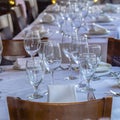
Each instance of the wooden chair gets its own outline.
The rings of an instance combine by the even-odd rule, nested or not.
[[[28,55],[25,50],[24,47],[24,45],[23,40],[2,40],[3,48],[3,50],[2,55],[4,59],[3,58],[2,63],[3,65],[7,64],[11,64],[19,57],[24,57],[28,56]]]
[[[27,24],[26,20],[24,16],[24,12],[21,4],[15,6],[13,6],[10,11],[14,25],[13,24],[14,31],[14,35],[16,35],[27,26]]]
[[[0,16],[0,35],[2,39],[12,39],[13,37],[13,24],[11,16],[8,12],[7,14],[4,14]]]
[[[33,22],[38,15],[38,8],[37,1],[35,0],[25,0],[26,9],[27,15],[27,23],[29,24]]]
[[[120,40],[118,39],[112,38],[108,38],[108,43],[107,56],[107,62],[114,66],[120,66]]]
[[[100,118],[106,117],[109,118],[111,117],[112,97],[107,97],[102,99],[98,99],[84,102],[62,103],[49,103],[35,102],[24,100],[19,99],[21,98],[7,97],[8,109],[9,110],[10,120],[84,120],[88,118],[92,120],[97,120]]]

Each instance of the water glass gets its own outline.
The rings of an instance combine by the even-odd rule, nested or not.
[[[55,81],[54,80],[54,72],[57,68],[61,66],[61,62],[62,60],[60,47],[59,43],[48,41],[50,42],[47,42],[44,46],[44,54],[45,60],[43,61],[46,61],[47,66],[48,66],[50,71],[52,75],[52,81],[53,85]]]
[[[86,91],[90,91],[94,90],[94,89],[90,87],[90,82],[94,75],[97,62],[97,58],[95,54],[91,53],[83,53],[81,57],[80,58],[80,69],[81,73],[83,76],[83,77],[85,81],[86,79],[87,83]]]
[[[34,93],[27,98],[33,99],[37,99],[42,97],[43,96],[38,93],[38,88],[41,83],[42,83],[44,77],[44,73],[45,69],[44,71],[44,66],[42,62],[43,61],[41,61],[38,59],[30,59],[26,61],[26,70],[28,78],[28,79],[30,83],[33,87],[34,91]]]
[[[40,42],[41,38],[40,40],[40,34],[38,30],[33,31],[31,30],[29,31],[27,31],[25,35],[24,42],[24,47],[26,51],[32,58],[38,53],[40,46]]]

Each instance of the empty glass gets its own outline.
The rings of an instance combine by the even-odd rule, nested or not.
[[[94,75],[97,62],[97,58],[95,54],[91,53],[83,53],[81,57],[80,58],[80,69],[81,73],[83,76],[83,77],[87,82],[86,92],[87,91],[89,91],[94,90],[94,89],[90,87],[90,82]]]
[[[95,54],[97,58],[97,62],[96,67],[97,68],[95,68],[96,70],[99,65],[101,61],[101,45],[99,44],[91,44],[86,47],[86,52],[90,53],[94,53]],[[94,74],[93,80],[99,80],[100,78]]]
[[[53,42],[55,43],[51,42],[47,42],[46,44],[45,42],[44,49],[44,55],[46,63],[47,64],[52,75],[52,82],[54,85],[54,71],[59,67],[60,67],[62,59],[61,54],[60,46],[59,43]]]
[[[41,83],[42,83],[44,76],[44,71],[45,73],[43,62],[38,59],[30,59],[26,61],[26,70],[28,78],[29,81],[32,86],[33,86],[34,92],[32,95],[28,96],[28,98],[33,99],[37,99],[43,96],[38,93],[38,88]]]
[[[38,53],[40,46],[40,35],[39,31],[35,30],[36,31],[29,30],[31,31],[27,31],[25,35],[24,42],[24,47],[26,51],[32,58]]]

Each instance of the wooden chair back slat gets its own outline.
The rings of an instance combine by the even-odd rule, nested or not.
[[[0,16],[0,35],[2,39],[12,39],[13,37],[13,24],[11,16],[11,14],[9,13],[5,14]]]
[[[120,40],[115,38],[108,38],[108,45],[107,49],[108,47],[107,52],[107,62],[113,65],[114,66],[120,66]]]
[[[107,97],[102,99],[98,99],[84,102],[63,103],[48,103],[34,102],[11,97],[7,97],[8,108],[10,117],[10,120],[81,120],[88,119],[97,120],[100,118],[106,118],[104,117],[110,118],[111,116],[112,98],[113,97]]]

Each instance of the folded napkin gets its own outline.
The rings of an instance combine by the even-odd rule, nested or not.
[[[17,59],[14,64],[13,67],[14,69],[19,70],[25,70],[26,68],[26,61],[32,58],[30,57],[26,58],[17,58]],[[37,60],[41,59],[39,57],[35,57],[34,59],[39,59]]]
[[[91,34],[96,35],[106,34],[110,32],[105,28],[104,27],[97,24],[92,24],[90,27],[89,31],[88,32],[90,33],[87,33],[93,35]]]
[[[100,63],[96,70],[97,73],[104,72],[106,72],[110,70],[111,66],[111,64],[103,62],[100,62]]]
[[[102,14],[97,17],[96,18],[96,22],[111,22],[113,19],[109,16],[105,14]]]
[[[58,12],[60,8],[58,4],[51,4],[53,5],[49,5],[46,9],[45,11],[48,12]]]
[[[64,103],[69,102],[75,102],[76,101],[76,97],[75,86],[73,85],[49,85],[48,88],[48,102]]]
[[[39,30],[41,37],[42,37],[50,31],[48,29],[44,29],[46,28],[42,25],[36,25],[34,26],[30,29],[35,30]]]
[[[106,12],[117,13],[117,6],[112,4],[107,3],[106,5],[105,3],[105,5],[102,9],[103,12]]]
[[[42,18],[42,22],[48,23],[52,23],[55,19],[53,15],[51,14],[45,13],[47,14],[44,14]]]

